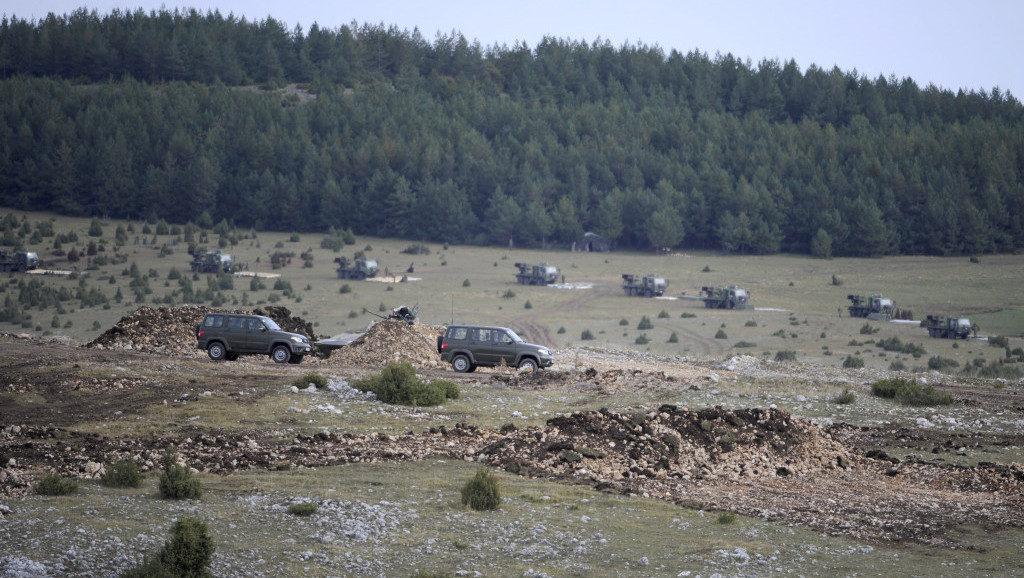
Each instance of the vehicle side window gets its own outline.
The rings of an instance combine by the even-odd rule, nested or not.
[[[505,331],[494,331],[494,342],[499,343],[512,343],[512,340]]]
[[[476,328],[478,329],[474,329],[474,340],[480,342],[486,342],[491,341],[491,337],[492,331],[489,329]]]
[[[449,339],[465,340],[468,335],[468,328],[464,327],[456,327],[449,330]]]
[[[228,318],[228,322],[227,327],[230,329],[241,329],[243,326],[243,318],[233,316]]]
[[[261,320],[254,318],[250,318],[248,321],[248,329],[251,331],[257,331],[259,330],[264,326]]]
[[[224,320],[223,316],[207,316],[203,324],[207,327],[213,327],[218,328],[223,326],[223,322]]]

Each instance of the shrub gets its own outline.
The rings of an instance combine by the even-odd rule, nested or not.
[[[649,317],[643,315],[637,327],[638,330],[648,330],[653,329],[653,325]]]
[[[528,299],[524,304],[524,308],[527,309],[532,309],[532,304]]]
[[[620,318],[619,325],[622,326],[627,326],[630,324],[629,323],[628,319],[624,318],[622,318],[621,320]]]
[[[907,371],[907,366],[903,362],[899,360],[894,360],[896,361],[891,362],[889,366],[889,370],[894,371]]]
[[[850,404],[854,403],[856,397],[854,393],[847,388],[841,393],[836,395],[833,399],[833,403],[841,405]]]
[[[685,312],[681,313],[680,318],[695,318],[696,314],[689,312]]]
[[[719,339],[727,339],[728,337],[726,333],[723,329],[719,329],[716,333],[714,337],[714,338]]]
[[[411,364],[407,362],[388,362],[387,366],[378,374],[353,382],[353,387],[362,391],[372,391],[380,401],[394,405],[427,406],[439,405],[447,399],[456,399],[461,395],[457,385],[447,380],[439,380],[428,382],[418,379]]]
[[[865,323],[860,329],[860,334],[870,335],[879,332],[880,328],[873,327],[870,323],[865,322]]]
[[[344,294],[351,293],[352,289],[350,285],[346,283],[342,285],[339,289],[339,294]]]
[[[79,488],[77,482],[71,479],[65,479],[58,474],[48,473],[41,478],[34,487],[37,494],[51,496],[69,495],[77,492]]]
[[[659,320],[660,319],[668,318],[670,317],[669,313],[665,310],[661,310],[658,315]]]
[[[193,518],[185,518],[175,523],[172,529],[172,536],[156,556],[147,560],[143,565],[129,570],[121,574],[121,578],[135,578],[208,577],[212,576],[207,567],[216,548],[209,536],[207,525],[200,520]]]
[[[581,340],[592,340],[594,339],[594,335],[592,333],[589,329],[586,329],[582,331],[581,336]]]
[[[755,320],[751,319],[751,320],[746,321],[744,325],[746,327],[757,327],[757,323]]]
[[[774,359],[779,362],[792,361],[796,361],[796,352],[792,350],[781,350],[776,353]]]
[[[1007,336],[997,336],[989,337],[988,342],[989,346],[1005,348],[1008,347],[1009,342]]]
[[[862,358],[851,355],[848,355],[843,362],[843,368],[864,368],[864,361]]]
[[[317,505],[312,502],[303,502],[289,505],[288,510],[289,513],[297,516],[309,516],[313,514],[317,511]]]
[[[562,334],[566,333],[566,330],[564,326],[560,326],[558,330],[557,329],[557,334]]]
[[[466,280],[465,278],[462,284],[463,287],[470,287],[471,285],[471,283],[469,279],[467,278]]]
[[[299,389],[305,389],[312,385],[317,389],[325,389],[328,385],[328,380],[325,376],[310,372],[296,378],[292,383],[293,386]]]
[[[720,524],[726,525],[735,523],[737,520],[737,515],[732,512],[721,512],[717,518],[717,522]]]
[[[928,361],[928,368],[932,370],[942,371],[959,367],[959,363],[955,360],[938,356],[932,356]]]
[[[642,334],[635,339],[635,344],[640,345],[644,345],[648,344],[650,340],[649,339],[646,334]]]
[[[464,485],[461,491],[462,504],[467,505],[474,510],[494,510],[498,508],[501,502],[500,491],[498,480],[485,468],[479,468],[471,480]]]
[[[740,341],[735,343],[733,347],[736,348],[751,348],[756,347],[757,344],[754,342],[744,341]]]
[[[877,341],[876,346],[888,351],[900,352],[913,355],[917,357],[926,353],[924,347],[919,344],[908,343],[904,344],[898,337],[894,336],[887,339],[881,339]]]
[[[949,405],[953,403],[952,395],[947,392],[938,391],[932,386],[922,387],[912,380],[897,378],[876,381],[872,386],[872,394],[878,397],[894,399],[902,405],[915,406]]]
[[[678,336],[676,332],[672,332],[670,336],[667,341],[669,343],[678,343],[679,340]]]
[[[502,298],[506,299],[510,299],[515,298],[516,294],[512,290],[508,289],[502,296]]]
[[[119,461],[103,473],[100,479],[102,485],[110,487],[132,487],[136,488],[140,487],[144,476],[137,462],[133,459],[124,459]]]
[[[186,465],[177,464],[177,453],[169,447],[164,453],[162,460],[164,471],[161,475],[158,488],[161,497],[171,499],[197,499],[201,497],[202,493],[199,479],[194,476],[190,468]]]

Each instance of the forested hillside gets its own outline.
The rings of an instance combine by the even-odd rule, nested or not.
[[[726,55],[668,52],[654,46],[546,39],[536,46],[480,46],[456,32],[427,40],[417,33],[366,24],[289,30],[273,18],[258,22],[199,11],[118,12],[102,15],[84,10],[31,22],[6,14],[0,24],[0,206],[83,215],[165,219],[170,222],[227,222],[259,229],[310,231],[347,228],[365,234],[442,242],[567,247],[585,231],[597,231],[623,248],[690,247],[749,253],[808,252],[816,255],[965,254],[1012,251],[1024,246],[1024,106],[998,89],[954,93],[896,78],[867,79],[856,72],[768,60],[754,64]]]

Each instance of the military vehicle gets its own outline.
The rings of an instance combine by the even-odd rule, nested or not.
[[[622,274],[624,291],[627,296],[636,296],[647,297],[662,296],[667,288],[669,283],[666,279],[658,277],[652,274],[642,276],[630,274]]]
[[[343,257],[338,257],[333,260],[339,264],[337,271],[337,279],[344,279],[363,280],[376,276],[379,271],[379,267],[377,261],[361,257],[350,259]]]
[[[228,254],[218,251],[212,252],[196,252],[191,263],[191,268],[193,272],[202,273],[231,273],[233,269],[233,258]]]
[[[894,315],[895,307],[894,302],[890,299],[885,298],[880,294],[875,294],[867,297],[856,295],[847,295],[852,304],[848,307],[850,317],[866,318],[872,320],[891,320]]]
[[[6,251],[0,251],[0,271],[5,272],[23,272],[35,269],[39,266],[39,260],[36,252],[20,251],[10,253]]]
[[[961,339],[967,339],[972,331],[972,326],[969,318],[960,318],[937,315],[927,315],[926,319],[921,322],[921,326],[927,329],[930,337]]]
[[[704,301],[705,307],[713,309],[732,309],[745,310],[754,308],[750,301],[750,294],[747,290],[740,288],[734,285],[723,287],[715,287],[703,286],[700,291],[699,298]]]
[[[516,275],[517,283],[523,285],[545,285],[557,283],[559,275],[559,269],[546,263],[542,263],[538,265],[532,265],[525,263],[514,263],[518,270]]]

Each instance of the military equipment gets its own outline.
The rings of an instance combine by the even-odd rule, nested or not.
[[[651,297],[663,295],[669,284],[667,280],[653,275],[646,275],[642,276],[630,274],[623,274],[623,288],[626,295],[631,296]]]
[[[233,259],[230,255],[218,251],[214,252],[195,253],[193,259],[190,264],[193,272],[204,273],[231,273],[233,269]]]
[[[921,321],[921,326],[928,330],[929,336],[941,338],[964,339],[968,338],[972,329],[971,321],[967,318],[960,318],[937,315],[927,315],[925,320]]]
[[[419,307],[417,303],[412,309],[404,305],[393,309],[388,316],[379,315],[371,312],[371,314],[383,319],[394,320],[400,320],[412,325],[415,322]]]
[[[525,263],[514,263],[519,271],[516,275],[517,283],[523,285],[545,285],[557,283],[559,271],[556,267],[543,263],[536,265],[532,265]]]
[[[4,251],[0,251],[0,271],[7,272],[23,272],[35,269],[39,266],[39,260],[36,252],[18,251],[11,253]]]
[[[847,295],[852,304],[848,308],[850,317],[854,317],[865,318],[873,320],[889,320],[893,318],[895,307],[894,302],[890,299],[885,298],[880,294],[875,294],[868,297],[857,295]]]
[[[750,302],[750,294],[747,290],[740,288],[734,285],[723,287],[716,287],[702,286],[700,292],[700,299],[703,300],[706,308],[717,309],[737,309],[742,310],[753,309],[753,305]]]
[[[344,279],[363,280],[376,276],[379,270],[378,261],[360,257],[351,260],[345,257],[338,257],[333,260],[339,264],[337,271],[337,279]]]

